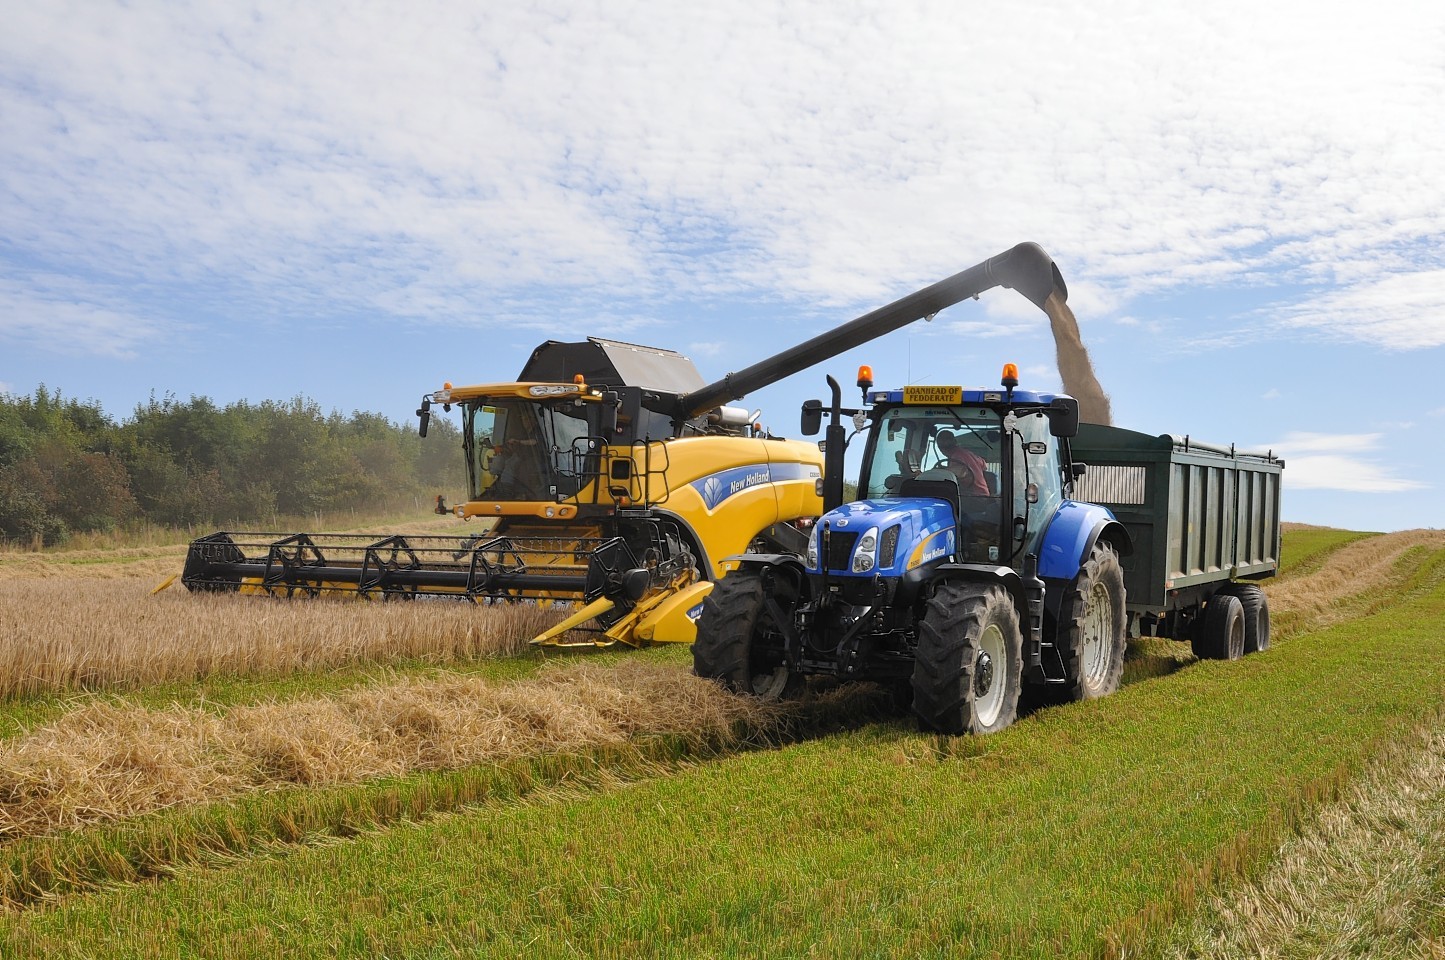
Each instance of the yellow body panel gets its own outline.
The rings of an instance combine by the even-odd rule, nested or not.
[[[712,581],[699,581],[687,588],[674,593],[660,604],[635,626],[634,634],[637,640],[644,643],[692,643],[696,635],[696,623],[703,601],[712,591],[714,585]]]

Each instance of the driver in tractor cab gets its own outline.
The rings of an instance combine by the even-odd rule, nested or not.
[[[955,434],[947,430],[942,430],[937,434],[936,441],[939,451],[945,459],[939,466],[952,472],[957,478],[960,494],[969,495],[989,496],[991,492],[986,477],[987,464],[979,455],[962,447]]]

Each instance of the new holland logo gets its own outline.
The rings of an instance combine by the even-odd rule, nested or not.
[[[693,482],[692,486],[697,490],[708,510],[715,510],[721,502],[752,487],[772,482],[774,478],[767,463],[729,469]]]
[[[702,496],[709,509],[714,508],[723,498],[725,491],[722,481],[716,476],[708,476],[703,485]]]

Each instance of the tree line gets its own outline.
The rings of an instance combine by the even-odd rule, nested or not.
[[[0,537],[25,543],[58,544],[75,532],[111,531],[135,520],[170,526],[220,526],[349,509],[374,511],[410,508],[417,499],[464,487],[464,470],[457,427],[442,418],[433,418],[429,438],[421,439],[412,424],[397,424],[376,413],[325,414],[315,402],[299,396],[288,401],[238,402],[221,407],[208,398],[151,397],[120,422],[108,416],[96,401],[81,401],[41,386],[30,396],[0,394]]]

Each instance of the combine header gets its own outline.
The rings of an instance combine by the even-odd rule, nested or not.
[[[388,600],[436,596],[481,600],[563,600],[582,603],[574,614],[532,642],[568,646],[567,634],[595,620],[581,646],[693,641],[704,598],[740,554],[798,554],[806,549],[811,521],[842,496],[842,458],[831,458],[827,476],[818,445],[772,437],[756,425],[759,415],[726,403],[998,285],[1014,288],[1039,304],[1063,283],[1047,254],[1035,244],[1021,244],[987,261],[715,382],[706,385],[689,359],[673,351],[595,338],[579,343],[545,342],[534,351],[516,382],[454,387],[426,394],[417,413],[425,437],[433,406],[460,407],[469,491],[452,513],[483,528],[467,537],[224,532],[197,539],[190,548],[181,581],[190,589],[290,597],[342,596]]]

